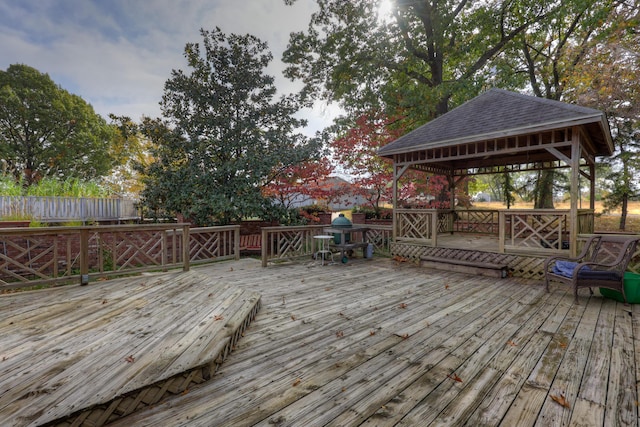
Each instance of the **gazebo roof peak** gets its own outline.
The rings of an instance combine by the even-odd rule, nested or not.
[[[532,133],[581,125],[585,127],[593,143],[594,151],[591,155],[612,155],[613,149],[610,132],[606,116],[599,110],[566,103],[493,88],[392,142],[379,150],[378,154],[385,157],[432,148],[449,146],[512,136],[524,135]]]

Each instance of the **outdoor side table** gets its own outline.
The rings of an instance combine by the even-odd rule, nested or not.
[[[328,255],[332,263],[333,261],[333,254],[329,247],[329,241],[333,239],[333,236],[323,235],[316,235],[312,237],[319,243],[319,249],[315,252],[315,256],[316,260],[320,257],[321,265],[324,265],[325,255]]]

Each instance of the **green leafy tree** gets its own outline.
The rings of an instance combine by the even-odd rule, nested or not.
[[[81,177],[85,179],[102,176],[109,172],[113,163],[110,153],[110,145],[115,135],[115,130],[106,123],[81,97],[71,94],[54,83],[48,75],[26,65],[16,64],[9,66],[6,71],[0,71],[0,158],[4,161],[7,172],[12,174],[18,181],[22,179],[26,186],[34,184],[44,177],[55,177],[63,179],[71,177]]]
[[[338,102],[353,118],[370,111],[383,111],[390,117],[406,115],[405,126],[407,131],[448,111],[450,104],[457,105],[476,95],[486,80],[492,59],[512,43],[517,36],[544,19],[558,5],[550,1],[527,2],[515,1],[470,2],[463,0],[399,0],[388,2],[381,0],[317,0],[319,9],[312,17],[307,32],[292,33],[284,59],[289,65],[285,74],[292,79],[301,79],[305,85],[304,93],[310,99],[320,98]],[[388,14],[381,15],[384,4],[389,6]],[[290,4],[296,0],[284,0]]]
[[[594,52],[595,47],[617,37],[618,29],[627,26],[627,20],[620,15],[620,8],[625,9],[625,2],[616,0],[571,0],[563,2],[550,15],[531,31],[522,32],[515,37],[515,42],[502,52],[494,63],[495,68],[494,81],[497,85],[504,87],[527,87],[538,97],[561,101],[575,101],[576,97],[564,96],[576,90],[579,79],[581,64],[589,61]],[[563,178],[555,170],[543,170],[538,174],[532,194],[535,208],[553,208],[554,183]]]
[[[277,101],[273,77],[263,73],[273,57],[265,43],[250,35],[226,35],[217,28],[213,31],[200,30],[204,43],[187,43],[184,53],[191,71],[174,70],[166,83],[161,106],[165,121],[147,121],[143,126],[143,131],[157,147],[153,153],[155,160],[145,171],[146,188],[143,192],[144,202],[150,206],[163,206],[170,211],[182,214],[199,225],[228,222],[254,216],[266,217],[271,214],[273,207],[270,199],[264,196],[262,189],[290,167],[312,157],[318,147],[297,131],[305,122],[294,117],[300,106],[295,96],[281,96]]]
[[[624,4],[615,8],[604,27],[611,29],[606,41],[598,43],[591,47],[587,59],[579,64],[569,83],[568,96],[582,104],[601,109],[606,112],[612,131],[615,154],[603,162],[603,171],[609,192],[604,201],[605,210],[609,211],[619,208],[621,212],[619,230],[625,230],[628,213],[628,202],[640,196],[640,97],[640,31],[640,9]]]
[[[610,192],[605,200],[604,207],[607,212],[620,207],[621,213],[619,225],[619,230],[625,230],[626,226],[626,221],[629,209],[628,204],[630,200],[637,199],[640,195],[640,180],[638,177],[640,173],[640,127],[639,123],[628,120],[619,120],[616,125],[614,142],[616,146],[616,154],[606,161],[611,167],[612,171],[607,176]]]
[[[111,146],[112,155],[116,162],[113,167],[111,173],[103,179],[104,183],[114,192],[122,195],[127,194],[134,197],[139,195],[143,188],[142,178],[139,172],[151,162],[151,143],[149,139],[142,134],[140,125],[134,122],[128,116],[118,116],[110,114],[111,123],[117,130],[117,136]]]

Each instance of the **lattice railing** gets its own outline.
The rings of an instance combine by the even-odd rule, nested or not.
[[[439,229],[438,210],[422,209],[397,209],[394,211],[395,219],[394,224],[396,231],[396,240],[410,240],[427,242],[436,240],[436,235],[433,231]]]
[[[161,225],[131,225],[80,227],[59,227],[0,229],[0,289],[14,288],[73,281],[88,282],[90,278],[109,276],[180,267],[187,270],[190,264],[223,259],[239,258],[239,226],[206,227],[190,229],[187,224],[165,224]]]
[[[239,244],[240,236],[239,231],[241,226],[235,225],[233,226],[225,226],[194,228],[189,229],[190,236],[189,241],[189,253],[190,263],[195,264],[209,262],[213,259],[219,260],[230,259],[239,259],[240,253]]]
[[[181,233],[189,229],[187,224],[173,224],[169,225],[132,225],[77,227],[54,227],[11,229],[0,229],[0,289],[24,287],[77,280],[83,283],[88,283],[90,277],[99,277],[134,273],[144,271],[177,267],[189,268],[189,258],[185,259],[182,249],[185,245]]]
[[[569,235],[569,211],[536,210],[519,212],[504,211],[505,218],[504,245],[506,249],[522,249],[559,250],[568,249]]]
[[[367,242],[372,244],[376,253],[391,254],[392,232],[392,226],[376,225],[365,225],[370,228],[366,235]]]
[[[453,223],[453,232],[477,233],[492,234],[498,235],[499,219],[499,210],[463,209],[455,210],[455,220]]]
[[[312,236],[322,234],[323,225],[318,226],[288,226],[266,227],[262,227],[262,263],[263,267],[267,266],[268,262],[290,260],[306,256],[311,257],[315,251],[315,243]]]
[[[317,249],[313,236],[324,234],[323,229],[327,225],[317,225],[319,226],[262,227],[262,264],[265,268],[269,262],[284,261],[313,256]],[[373,245],[375,253],[390,254],[392,241],[392,226],[369,224],[357,224],[358,227],[367,227],[366,240],[360,236],[360,232],[351,233],[351,240],[365,240]]]

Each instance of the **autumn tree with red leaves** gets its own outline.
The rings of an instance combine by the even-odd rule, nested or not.
[[[273,182],[263,188],[263,193],[265,197],[269,197],[278,201],[284,208],[289,209],[302,204],[312,203],[316,200],[332,200],[335,196],[335,190],[327,178],[332,173],[333,167],[327,158],[319,160],[305,162],[291,166],[282,171]]]
[[[363,115],[358,118],[354,126],[341,137],[333,141],[331,147],[334,153],[334,161],[342,166],[345,171],[353,177],[352,194],[363,197],[378,218],[383,204],[391,204],[393,200],[393,168],[391,160],[378,156],[377,151],[382,147],[398,138],[405,133],[405,129],[397,126],[398,121],[380,114],[378,115]],[[399,179],[398,192],[398,206],[409,205],[416,207],[441,208],[449,208],[451,199],[448,181],[445,177],[435,175],[427,177],[419,171],[409,170]],[[455,197],[462,202],[468,201],[468,197],[464,193],[464,183],[460,182]]]
[[[404,128],[394,127],[395,120],[380,114],[375,115],[362,115],[356,121],[355,125],[351,128],[341,137],[334,140],[331,144],[333,152],[334,161],[342,167],[346,173],[353,177],[352,195],[363,197],[374,211],[376,216],[380,216],[380,211],[384,204],[392,202],[393,167],[391,160],[377,156],[377,151],[385,145],[401,136],[404,132]],[[399,201],[406,201],[418,194],[418,187],[415,173],[411,172],[405,175],[400,182],[398,196]],[[422,182],[426,182],[423,177]]]

